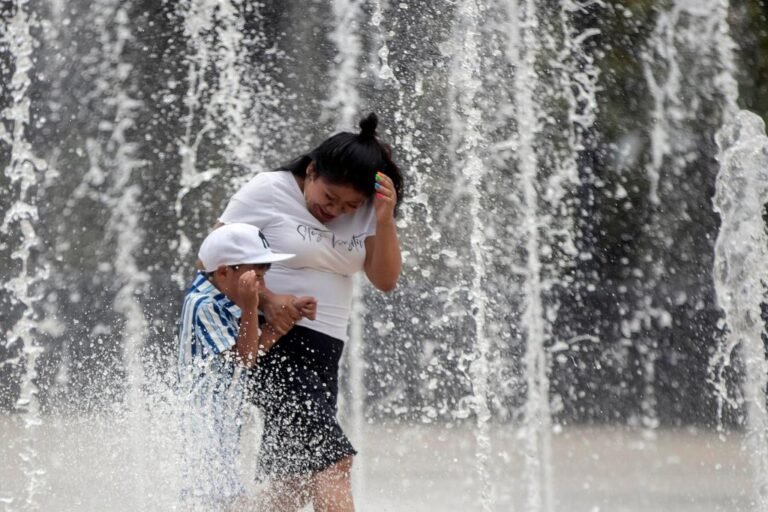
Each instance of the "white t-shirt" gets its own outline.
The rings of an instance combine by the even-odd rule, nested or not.
[[[301,319],[298,324],[346,341],[352,298],[353,274],[363,269],[366,254],[364,241],[367,237],[375,234],[376,224],[372,201],[367,201],[351,214],[341,215],[324,225],[309,212],[302,192],[293,174],[287,171],[260,172],[247,183],[233,196],[219,220],[223,223],[241,222],[253,224],[262,230],[274,251],[296,254],[294,258],[273,264],[264,279],[267,286],[273,293],[314,296],[318,302],[316,320]]]

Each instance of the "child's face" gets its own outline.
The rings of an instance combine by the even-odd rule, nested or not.
[[[260,287],[264,287],[264,277],[270,266],[269,264],[242,264],[223,267],[219,268],[220,276],[220,288],[235,304],[240,304],[242,300],[239,284],[240,277],[246,272],[253,271],[257,277]]]
[[[269,264],[243,264],[237,265],[231,267],[235,272],[238,277],[244,273],[250,271],[252,271],[258,276],[260,283],[263,283],[264,277],[266,273],[269,269],[271,265]]]
[[[253,271],[256,275],[260,285],[264,286],[264,277],[267,271],[271,266],[268,264],[243,264],[230,267],[233,271],[233,278],[235,282],[238,282],[240,277],[246,272]]]

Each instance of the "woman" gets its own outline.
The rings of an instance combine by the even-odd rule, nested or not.
[[[391,157],[391,148],[376,138],[377,116],[372,113],[360,122],[360,134],[341,132],[322,142],[317,148],[277,171],[259,174],[234,195],[220,219],[221,223],[244,222],[258,226],[276,251],[296,254],[293,260],[274,264],[266,279],[266,290],[261,297],[262,309],[270,324],[283,335],[279,343],[260,359],[254,382],[257,403],[264,411],[265,428],[257,464],[262,475],[268,477],[271,488],[264,508],[272,510],[295,510],[311,499],[315,511],[353,511],[350,478],[351,459],[356,453],[337,421],[338,368],[350,317],[353,275],[362,269],[372,284],[384,292],[395,288],[401,269],[401,257],[394,216],[402,191],[402,174]],[[294,303],[296,298],[307,296],[316,298],[315,320],[308,319]]]

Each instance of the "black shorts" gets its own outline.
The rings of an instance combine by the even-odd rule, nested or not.
[[[337,418],[337,404],[339,363],[344,345],[343,341],[305,327],[295,326],[266,354],[260,358],[251,378],[251,388],[255,403],[264,413],[264,429],[257,461],[258,477],[282,477],[321,472],[347,456],[357,453],[339,425]]]

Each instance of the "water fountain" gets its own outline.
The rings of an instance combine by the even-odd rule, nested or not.
[[[492,511],[492,489],[488,466],[491,455],[491,443],[488,423],[491,416],[488,401],[490,343],[486,330],[488,299],[484,284],[488,277],[488,249],[486,227],[482,219],[482,189],[485,170],[482,160],[482,140],[483,136],[482,113],[478,106],[483,62],[480,43],[480,27],[481,11],[476,3],[469,1],[458,4],[452,40],[457,41],[457,52],[452,63],[453,95],[455,102],[453,106],[456,145],[452,150],[459,156],[456,167],[466,179],[469,202],[469,214],[471,226],[469,241],[471,247],[473,275],[470,285],[471,314],[474,321],[474,360],[470,363],[469,372],[473,391],[472,408],[477,418],[475,440],[477,447],[475,465],[480,486],[479,499],[480,508],[484,511]]]
[[[40,175],[48,166],[35,155],[25,130],[31,123],[30,74],[33,69],[33,52],[35,41],[32,35],[35,19],[27,2],[20,2],[13,16],[4,21],[3,42],[15,58],[14,72],[7,85],[11,103],[4,113],[5,124],[0,132],[0,140],[9,147],[9,160],[5,168],[5,174],[14,199],[6,209],[0,230],[4,239],[18,241],[11,246],[11,258],[18,262],[7,276],[4,288],[11,298],[9,306],[13,308],[12,321],[6,326],[6,346],[20,345],[19,355],[3,364],[21,364],[25,369],[15,407],[22,412],[19,419],[23,424],[23,440],[18,456],[26,483],[23,495],[18,497],[23,506],[35,507],[46,486],[46,471],[41,464],[36,442],[39,436],[38,429],[42,422],[37,383],[37,362],[43,348],[36,336],[38,288],[40,282],[48,276],[46,266],[33,253],[41,245],[35,229],[38,218],[36,190],[40,180]]]
[[[765,284],[758,270],[768,265],[767,238],[764,222],[764,211],[768,198],[766,169],[768,169],[768,138],[765,134],[765,124],[757,115],[743,110],[717,134],[721,168],[717,182],[714,204],[722,220],[716,244],[714,278],[719,302],[724,311],[728,327],[728,336],[715,355],[717,374],[716,383],[723,397],[727,398],[731,394],[724,387],[723,373],[728,366],[735,364],[734,357],[737,350],[742,353],[741,359],[744,366],[743,401],[747,408],[747,431],[746,448],[749,452],[755,476],[753,502],[757,510],[765,510],[768,505],[767,483],[768,473],[768,417],[766,413],[765,392],[768,381],[768,368],[763,337],[764,327],[762,308],[765,295]]]
[[[699,486],[684,492],[692,507],[764,509],[765,452],[759,312],[760,282],[737,270],[740,258],[758,258],[748,268],[760,267],[763,255],[737,243],[744,228],[761,240],[759,184],[748,172],[759,169],[764,139],[755,120],[737,113],[736,46],[729,32],[742,17],[725,2],[680,0],[628,7],[603,1],[461,0],[440,6],[408,2],[336,0],[292,4],[199,0],[177,2],[16,0],[0,8],[0,160],[3,166],[1,253],[8,256],[0,353],[0,460],[15,460],[0,474],[0,501],[8,510],[168,508],[179,506],[179,433],[170,427],[179,412],[169,387],[175,317],[196,248],[239,183],[308,149],[330,131],[354,129],[359,116],[374,109],[409,178],[399,221],[405,266],[400,288],[387,298],[359,282],[345,365],[342,416],[360,453],[354,487],[363,509],[454,509],[555,511],[564,507],[617,509],[623,502],[604,487],[620,487],[623,461],[634,456],[664,470],[676,465],[675,441],[719,453],[699,469],[711,489],[732,484],[722,501]],[[716,224],[707,187],[715,182],[713,133],[726,123],[719,140],[721,173],[715,198],[723,221],[715,259],[716,287],[730,336],[718,346],[711,268]],[[753,470],[740,470],[740,426],[750,434]],[[644,497],[648,509],[671,509],[653,483]],[[250,475],[254,446],[247,446],[241,464],[245,480]],[[753,283],[749,295],[734,295],[735,279]],[[703,434],[665,428],[704,425]],[[727,200],[740,190],[753,202]],[[706,436],[719,423],[721,438]],[[670,338],[690,341],[683,350]],[[736,345],[745,350],[731,363]]]

